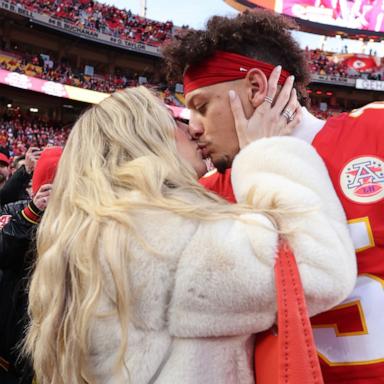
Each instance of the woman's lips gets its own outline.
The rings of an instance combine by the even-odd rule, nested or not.
[[[204,159],[208,158],[210,154],[209,153],[209,152],[206,146],[202,145],[198,145],[198,150],[201,151],[202,156]]]

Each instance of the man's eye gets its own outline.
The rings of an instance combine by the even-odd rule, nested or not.
[[[200,105],[195,108],[197,112],[201,113],[199,114],[204,114],[206,110],[207,103],[203,103],[205,104]]]

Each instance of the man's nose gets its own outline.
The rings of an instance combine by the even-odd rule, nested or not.
[[[191,114],[189,125],[188,129],[190,134],[193,139],[199,139],[199,137],[203,135],[204,131],[204,129],[202,123],[196,118]]]

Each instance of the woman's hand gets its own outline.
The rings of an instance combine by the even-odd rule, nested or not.
[[[293,76],[289,76],[276,99],[277,86],[281,71],[281,65],[274,68],[268,81],[267,97],[255,110],[249,120],[245,117],[243,108],[239,97],[233,90],[229,91],[229,95],[230,103],[235,122],[240,148],[243,148],[251,142],[261,138],[276,136],[289,135],[298,124],[301,118],[301,107],[297,99],[296,91],[293,87],[294,80]]]

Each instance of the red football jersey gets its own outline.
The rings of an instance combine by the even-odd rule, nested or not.
[[[231,180],[231,169],[227,169],[225,173],[221,174],[216,171],[210,172],[205,176],[198,181],[207,189],[215,192],[228,201],[228,202],[235,203],[236,201],[232,187]]]
[[[372,103],[358,110],[329,119],[312,143],[325,162],[336,191],[347,215],[351,233],[356,249],[359,275],[355,289],[345,301],[331,310],[316,316],[312,320],[314,335],[319,353],[325,384],[384,384],[384,103]],[[223,175],[216,173],[200,180],[203,185],[221,195],[231,202],[235,201],[230,180],[230,169]]]

